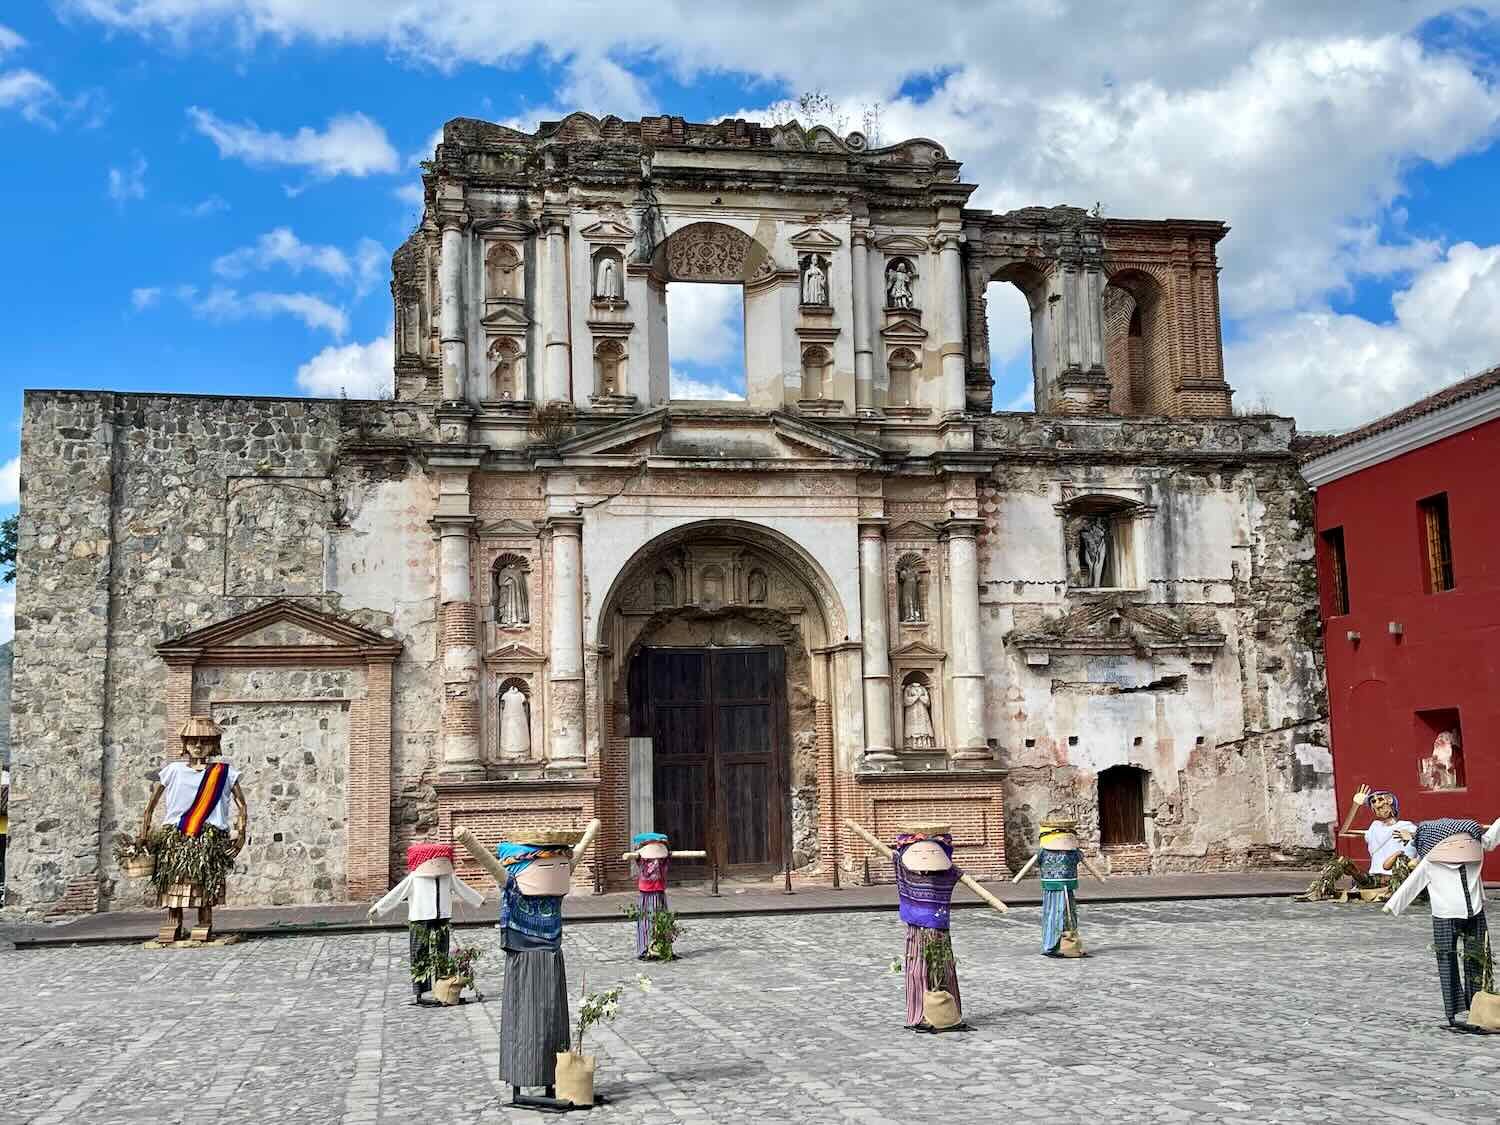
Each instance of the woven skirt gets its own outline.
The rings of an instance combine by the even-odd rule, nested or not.
[[[506,951],[500,1032],[499,1073],[504,1084],[522,1087],[552,1086],[555,1081],[556,1054],[570,1048],[568,996],[564,955],[560,950]]]
[[[664,892],[654,892],[640,891],[638,904],[641,914],[637,921],[637,958],[644,958],[648,952],[650,944],[652,914],[667,909],[667,900]]]
[[[923,1023],[923,1000],[927,987],[924,949],[937,942],[950,940],[949,930],[940,930],[908,924],[904,960],[908,1027]],[[944,990],[950,993],[961,1013],[961,1000],[955,962],[950,959]]]
[[[1057,952],[1064,930],[1076,930],[1078,926],[1076,904],[1073,891],[1064,889],[1042,891],[1042,928],[1041,951],[1045,954]]]

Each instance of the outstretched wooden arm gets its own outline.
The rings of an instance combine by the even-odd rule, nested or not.
[[[1018,883],[1026,874],[1038,861],[1038,854],[1034,854],[1027,862],[1015,875],[1012,880],[1013,883]]]
[[[570,870],[576,870],[600,829],[601,823],[599,819],[595,818],[588,823],[582,836],[574,847],[570,864]]]
[[[1080,855],[1080,860],[1083,866],[1097,879],[1102,882],[1107,881],[1107,877],[1094,868],[1085,856]]]
[[[1005,914],[1009,910],[1004,903],[967,874],[961,874],[959,881],[992,907]],[[845,820],[846,826],[887,858],[892,858],[894,854],[891,848],[881,842],[861,826],[851,820]]]
[[[468,855],[486,871],[498,886],[504,887],[507,876],[505,868],[491,851],[482,844],[470,829],[462,828],[455,835],[455,839]]]
[[[150,836],[152,816],[164,792],[164,787],[158,782],[154,784],[144,815],[139,840],[143,844]]]
[[[672,859],[702,859],[707,858],[707,852],[699,850],[691,850],[687,851],[669,851],[668,856]],[[639,851],[628,851],[621,856],[622,860],[630,861],[639,859]]]

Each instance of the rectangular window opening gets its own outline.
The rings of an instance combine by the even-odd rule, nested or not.
[[[1452,590],[1455,585],[1447,496],[1445,492],[1419,502],[1426,572],[1426,587],[1428,594]]]
[[[1343,529],[1339,527],[1325,531],[1322,536],[1328,562],[1329,582],[1329,616],[1347,615],[1350,611],[1347,564],[1345,550]]]
[[[744,291],[742,285],[672,282],[667,287],[666,300],[671,400],[742,402],[747,398],[744,323]]]
[[[1460,714],[1457,708],[1443,708],[1416,712],[1417,728],[1418,780],[1421,790],[1438,792],[1465,789],[1466,782]]]

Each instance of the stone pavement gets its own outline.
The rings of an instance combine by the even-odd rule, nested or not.
[[[937,1037],[904,1031],[902,982],[887,966],[901,952],[903,931],[893,912],[690,918],[676,964],[646,966],[654,987],[636,992],[631,924],[623,921],[571,927],[565,937],[572,989],[626,984],[619,1021],[590,1035],[588,1049],[599,1056],[599,1088],[613,1101],[582,1120],[600,1123],[1015,1121],[1340,1122],[1365,1118],[1432,1123],[1500,1120],[1500,1038],[1444,1033],[1426,912],[1392,920],[1371,907],[1251,899],[1093,904],[1080,913],[1090,959],[1066,963],[1038,956],[1038,909],[960,912],[954,930],[966,1014],[975,1030]],[[410,1007],[404,936],[385,932],[256,940],[217,949],[154,951],[119,945],[0,952],[0,1122],[37,1124],[491,1122],[543,1120],[505,1109],[495,1067],[502,962],[493,928],[461,932],[486,950],[479,977],[486,1001],[445,1010]]]

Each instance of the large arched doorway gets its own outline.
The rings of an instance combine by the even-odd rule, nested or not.
[[[732,521],[714,521],[670,531],[635,553],[611,587],[599,621],[599,650],[606,658],[600,679],[610,734],[604,752],[604,781],[615,802],[613,817],[622,838],[646,828],[668,832],[677,848],[707,851],[722,874],[754,876],[817,861],[823,829],[818,778],[832,774],[832,740],[828,704],[830,619],[842,626],[836,598],[820,571],[797,547],[768,529]],[[681,865],[680,876],[706,875],[708,865]]]

